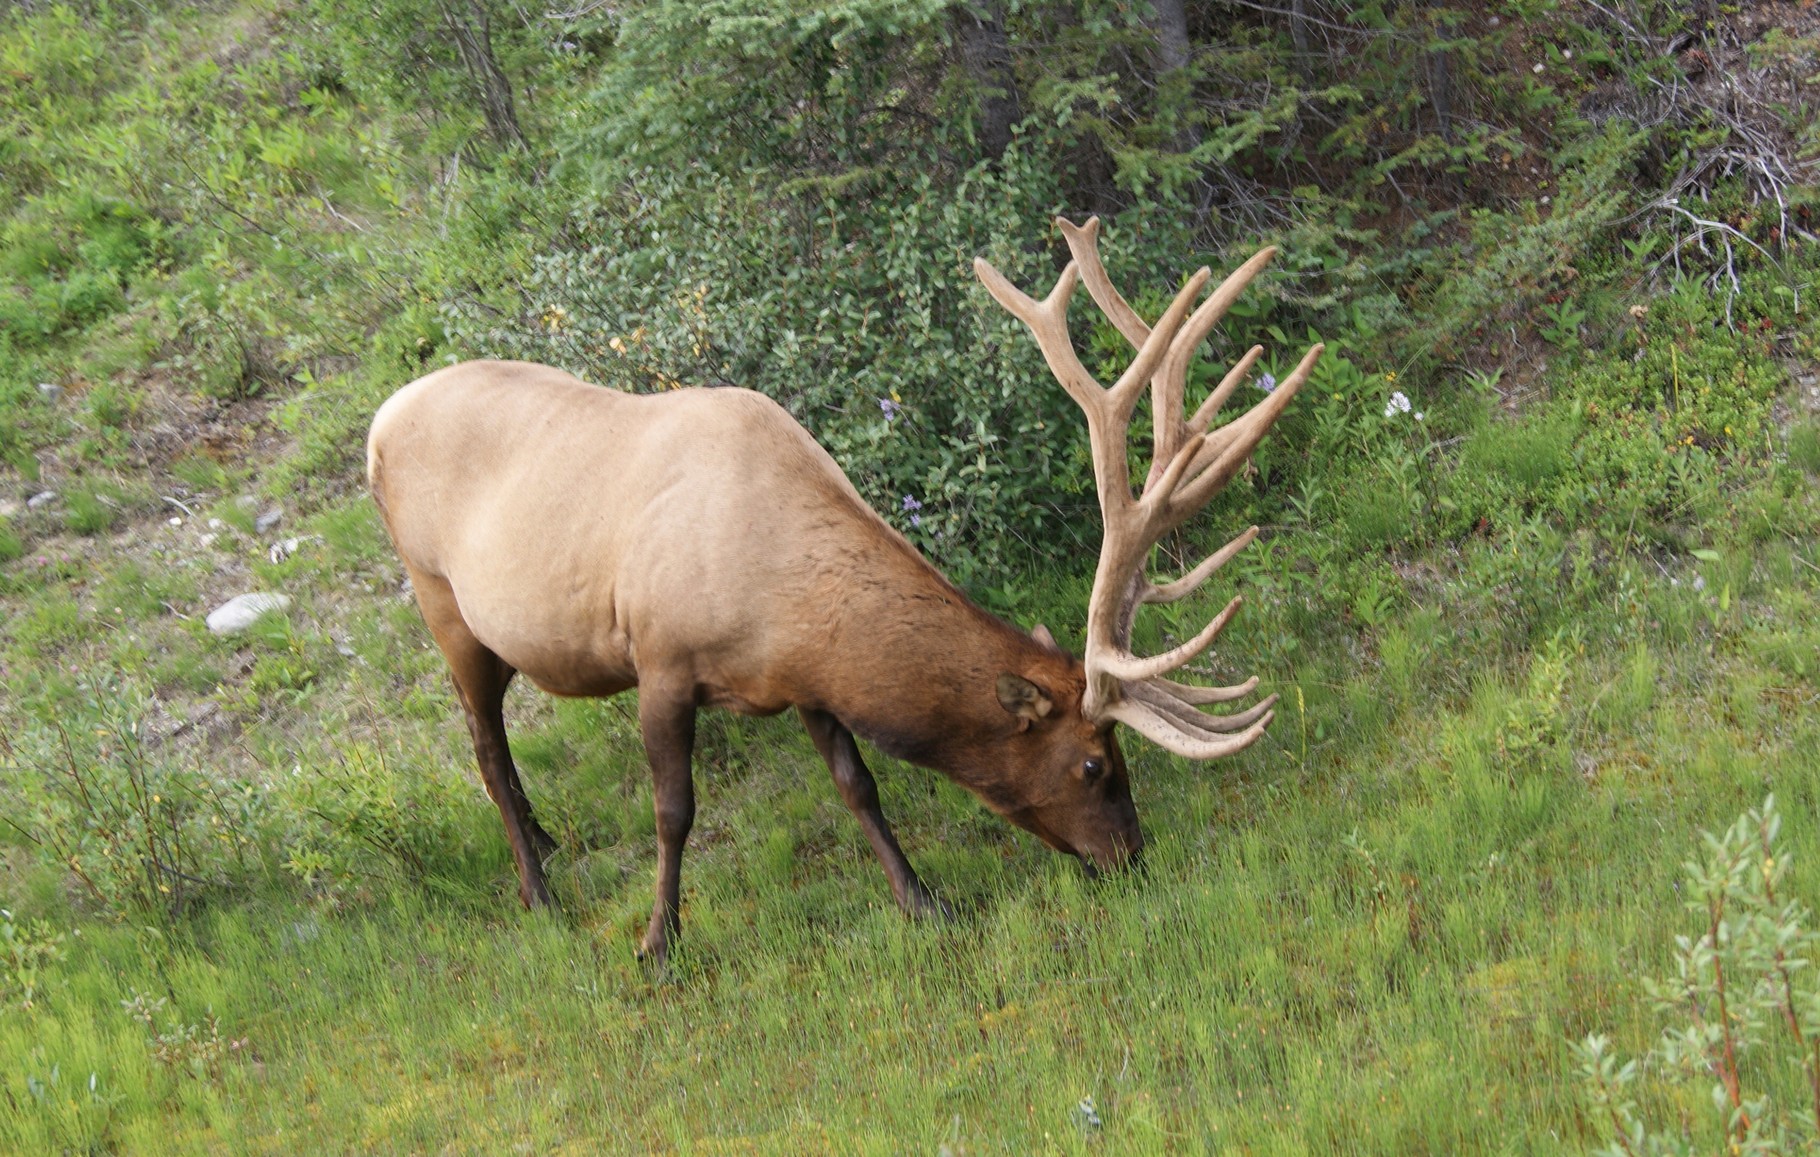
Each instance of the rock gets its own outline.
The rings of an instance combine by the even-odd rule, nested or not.
[[[282,511],[278,509],[273,509],[258,516],[255,522],[255,532],[264,534],[277,526],[282,521],[283,515]]]
[[[213,533],[208,533],[201,536],[198,541],[199,546],[206,549],[213,546],[216,541],[218,536]]]
[[[16,515],[22,507],[19,502],[9,499],[0,499],[0,519],[9,519]]]
[[[220,531],[225,529],[226,525],[223,520],[217,517],[212,517],[207,520],[207,526],[210,531]]]
[[[181,527],[183,524],[183,519],[178,516],[173,516],[167,520],[167,524],[172,527]]]
[[[274,564],[280,563],[296,553],[303,541],[295,536],[273,544],[268,552],[268,558]]]
[[[54,404],[59,401],[63,394],[63,387],[54,383],[42,382],[36,385],[42,399],[49,404]]]
[[[33,495],[27,502],[28,508],[39,509],[57,500],[58,496],[56,491],[46,490]]]
[[[237,596],[214,610],[206,617],[206,624],[211,633],[220,636],[233,635],[247,630],[265,614],[285,610],[292,602],[285,594],[259,592]]]

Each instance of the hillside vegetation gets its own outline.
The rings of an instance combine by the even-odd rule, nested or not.
[[[0,1148],[23,1153],[436,1152],[1797,1152],[1820,1146],[1820,927],[1820,359],[1815,315],[1820,26],[1811,6],[1525,0],[1444,4],[651,0],[549,11],[490,0],[86,0],[12,5],[0,19]],[[1202,263],[1224,272],[1267,243],[1282,254],[1207,344],[1193,392],[1256,341],[1273,380],[1315,339],[1330,351],[1244,476],[1156,560],[1164,574],[1253,522],[1264,535],[1196,599],[1144,612],[1138,644],[1155,650],[1196,629],[1236,591],[1247,601],[1211,666],[1283,695],[1272,732],[1242,756],[1202,767],[1125,740],[1149,847],[1143,872],[1093,882],[937,775],[868,753],[905,851],[959,916],[909,924],[796,721],[703,715],[681,944],[661,978],[634,961],[655,871],[651,795],[632,705],[511,693],[507,713],[528,793],[562,847],[550,865],[559,914],[527,914],[451,688],[360,481],[366,421],[389,392],[431,368],[472,355],[545,360],[622,390],[738,383],[778,398],[832,451],[868,500],[990,610],[1078,646],[1099,532],[1083,423],[1024,332],[972,279],[974,255],[1045,291],[1064,259],[1053,216],[1102,216],[1111,275],[1150,314]],[[1095,370],[1116,374],[1130,351],[1080,294],[1072,329]],[[292,600],[241,635],[212,635],[204,616],[253,590]]]

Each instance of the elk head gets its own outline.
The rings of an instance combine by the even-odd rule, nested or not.
[[[1078,226],[1056,218],[1074,257],[1041,303],[1022,293],[982,258],[975,258],[975,272],[995,299],[1030,328],[1052,372],[1087,417],[1104,537],[1088,610],[1079,713],[1084,728],[1099,736],[1123,791],[1124,770],[1111,729],[1120,721],[1174,754],[1201,761],[1242,751],[1258,739],[1274,717],[1275,694],[1233,715],[1201,711],[1202,707],[1243,698],[1257,686],[1256,676],[1231,686],[1195,686],[1164,678],[1203,652],[1232,618],[1243,600],[1237,596],[1192,639],[1158,656],[1133,654],[1130,639],[1137,612],[1144,603],[1169,603],[1189,594],[1257,536],[1253,525],[1174,582],[1152,582],[1145,570],[1153,545],[1196,513],[1237,474],[1310,372],[1324,347],[1316,344],[1273,392],[1239,418],[1212,430],[1212,420],[1264,351],[1254,345],[1192,413],[1186,414],[1186,371],[1200,343],[1276,251],[1266,247],[1232,274],[1191,314],[1190,307],[1211,275],[1205,267],[1196,272],[1153,327],[1145,323],[1112,285],[1098,256],[1099,219]],[[1073,350],[1065,316],[1077,280],[1084,280],[1095,303],[1137,352],[1114,386],[1101,387]],[[1130,420],[1146,381],[1150,382],[1155,444],[1143,488],[1134,496],[1126,445]],[[1058,848],[1057,839],[1031,828]],[[1108,856],[1092,856],[1105,867]]]

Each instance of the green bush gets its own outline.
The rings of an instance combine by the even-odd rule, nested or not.
[[[455,339],[471,347],[561,365],[600,384],[641,392],[688,384],[733,384],[763,391],[786,406],[838,458],[863,495],[921,547],[957,567],[962,579],[992,571],[1023,542],[1072,556],[1093,533],[1084,419],[1055,383],[1028,333],[977,286],[969,261],[982,253],[1034,293],[1046,293],[1058,270],[1049,252],[1028,248],[1048,237],[1058,194],[1047,171],[1012,154],[1001,168],[978,167],[947,192],[924,173],[872,177],[864,200],[817,199],[804,216],[756,231],[748,223],[764,212],[760,190],[701,170],[641,177],[638,198],[617,207],[630,218],[601,217],[578,224],[586,245],[539,258],[511,325],[480,309],[456,308],[447,323]],[[1133,289],[1180,276],[1181,253],[1130,272],[1126,234],[1113,234],[1110,261]],[[1090,328],[1089,304],[1074,324],[1081,334]],[[690,244],[679,249],[670,238],[686,229]],[[1153,236],[1144,252],[1154,258],[1161,247]]]
[[[1721,834],[1703,833],[1702,855],[1687,864],[1683,903],[1696,920],[1695,934],[1677,936],[1673,975],[1643,982],[1652,1006],[1669,1021],[1644,1059],[1622,1061],[1609,1038],[1594,1032],[1576,1046],[1583,1092],[1599,1131],[1611,1139],[1601,1153],[1619,1155],[1692,1152],[1700,1141],[1719,1151],[1768,1155],[1811,1152],[1820,1136],[1820,1052],[1811,1046],[1820,1032],[1820,994],[1812,967],[1820,936],[1812,926],[1812,911],[1793,894],[1792,857],[1778,846],[1781,820],[1773,794]],[[1657,1083],[1686,1090],[1674,1124],[1658,1124],[1639,1106],[1638,1092]]]
[[[78,893],[101,912],[118,919],[148,916],[172,919],[215,890],[242,883],[259,871],[267,813],[264,793],[247,782],[220,783],[205,769],[187,768],[147,750],[143,727],[147,706],[140,694],[119,685],[84,683],[74,701],[58,709],[55,719],[34,720],[0,749],[0,806],[45,863],[67,870]]]

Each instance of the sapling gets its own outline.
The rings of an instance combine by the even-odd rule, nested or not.
[[[1640,1059],[1621,1060],[1608,1037],[1593,1033],[1575,1047],[1593,1125],[1612,1139],[1600,1153],[1633,1155],[1708,1152],[1714,1139],[1730,1154],[1773,1154],[1812,1151],[1820,1141],[1820,990],[1810,969],[1817,939],[1807,907],[1786,894],[1792,856],[1775,850],[1781,821],[1773,793],[1719,836],[1703,832],[1703,856],[1685,866],[1684,905],[1702,919],[1698,936],[1677,935],[1673,974],[1664,979],[1644,981],[1650,1003],[1671,1021]],[[1712,1111],[1666,1128],[1647,1119],[1637,1104],[1638,1081],[1647,1074],[1669,1083],[1709,1084],[1711,1097],[1692,1099]],[[1781,1078],[1792,1071],[1801,1074],[1798,1087]]]

